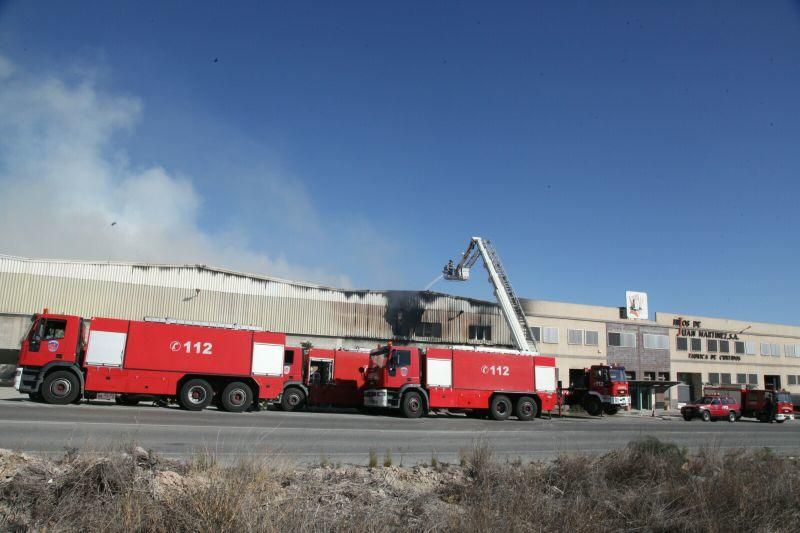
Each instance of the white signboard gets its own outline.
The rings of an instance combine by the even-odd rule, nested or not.
[[[626,291],[626,300],[627,318],[635,320],[649,320],[647,293],[631,291]]]

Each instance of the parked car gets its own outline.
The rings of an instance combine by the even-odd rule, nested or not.
[[[708,421],[725,418],[730,422],[735,422],[741,413],[741,407],[737,400],[731,397],[725,396],[704,396],[699,399],[681,408],[681,414],[686,421],[689,421],[696,417],[700,418],[704,421]]]

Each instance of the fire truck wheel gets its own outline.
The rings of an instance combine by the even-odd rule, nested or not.
[[[181,388],[178,401],[181,407],[190,411],[200,411],[206,408],[211,402],[213,398],[213,390],[209,383],[202,379],[190,379]]]
[[[598,397],[589,395],[584,401],[584,408],[589,415],[594,416],[599,416],[602,412],[603,407],[601,401]]]
[[[508,397],[504,395],[494,395],[490,404],[490,416],[497,421],[502,421],[507,419],[511,415],[512,409],[512,404]]]
[[[732,423],[737,421],[736,413],[734,411],[730,411],[728,415],[728,421]]]
[[[704,410],[701,415],[702,420],[705,422],[707,422],[711,420],[711,416],[709,411],[705,410]]]
[[[80,386],[78,378],[72,372],[65,370],[58,370],[47,375],[42,383],[41,394],[45,402],[51,404],[64,405],[74,402],[80,395]]]
[[[515,411],[517,418],[521,421],[529,421],[534,419],[538,412],[538,407],[534,399],[526,396],[523,396],[517,400]]]
[[[288,412],[292,411],[296,411],[300,409],[304,406],[306,398],[304,392],[300,389],[296,387],[289,387],[284,392],[281,399],[281,409]]]
[[[420,418],[425,412],[424,402],[419,392],[411,391],[404,394],[402,401],[402,413],[407,418]]]
[[[241,382],[231,382],[223,390],[220,400],[220,404],[223,410],[230,412],[244,412],[251,406],[253,399],[252,391],[249,386]]]
[[[603,408],[604,412],[608,415],[613,415],[617,414],[619,410],[619,406],[604,406]]]

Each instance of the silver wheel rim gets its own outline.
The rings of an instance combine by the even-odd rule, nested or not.
[[[72,389],[71,383],[68,379],[64,378],[60,378],[53,381],[50,386],[50,390],[51,394],[56,397],[61,398],[67,397],[70,393]]]
[[[287,404],[293,407],[296,406],[300,403],[300,399],[299,394],[293,392],[288,395]]]
[[[232,390],[229,394],[229,400],[231,404],[237,406],[241,406],[245,404],[247,396],[246,391],[240,388]]]
[[[496,410],[499,414],[506,414],[508,411],[508,406],[505,401],[501,401],[497,403]]]
[[[417,397],[413,397],[409,399],[408,405],[409,411],[415,413],[419,411],[419,400]]]
[[[188,394],[188,401],[194,405],[199,405],[204,403],[207,397],[207,392],[204,386],[196,385],[189,389]]]

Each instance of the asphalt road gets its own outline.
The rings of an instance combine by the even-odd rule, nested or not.
[[[704,446],[724,449],[769,447],[777,453],[800,454],[800,422],[765,424],[743,420],[734,424],[724,421],[707,423],[634,416],[591,418],[538,419],[532,422],[476,420],[460,416],[437,416],[414,420],[388,416],[375,416],[338,412],[304,412],[290,413],[275,411],[233,414],[210,409],[202,412],[187,412],[179,409],[146,406],[124,407],[108,402],[63,406],[41,405],[6,389],[0,393],[0,447],[29,452],[60,454],[70,448],[94,452],[117,450],[134,443],[168,457],[184,457],[197,453],[211,453],[224,460],[243,456],[270,457],[308,463],[320,462],[323,457],[334,463],[366,463],[371,449],[382,459],[388,450],[395,464],[412,464],[430,461],[432,456],[441,461],[457,461],[460,453],[470,450],[477,442],[486,441],[498,457],[551,458],[561,454],[579,452],[598,453],[623,446],[638,435],[652,435],[696,450]]]

